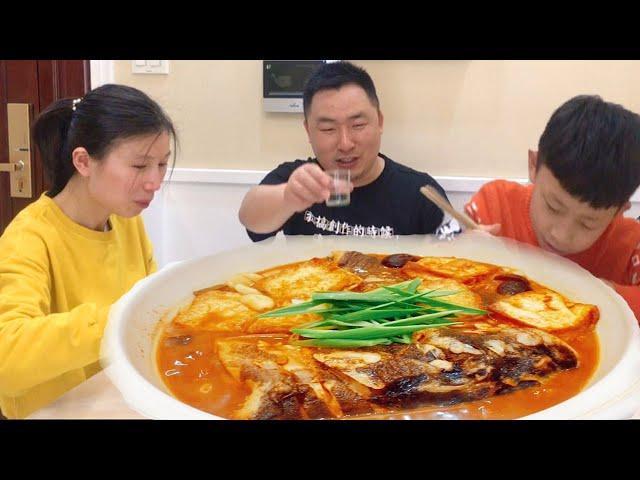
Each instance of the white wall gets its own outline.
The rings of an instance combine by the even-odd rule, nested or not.
[[[536,148],[540,136],[552,112],[564,102],[575,95],[597,93],[607,100],[619,103],[634,111],[640,111],[640,60],[595,61],[591,60],[352,60],[368,70],[375,82],[385,119],[381,151],[407,166],[438,176],[491,176],[503,178],[524,177],[527,173],[527,150]],[[264,112],[262,105],[262,60],[170,60],[169,75],[133,75],[131,60],[117,60],[106,64],[95,74],[143,90],[165,108],[178,128],[181,144],[176,165],[182,168],[270,170],[280,163],[313,155],[304,129],[302,114]]]
[[[454,206],[460,208],[486,179],[477,176],[512,178],[526,175],[528,148],[536,148],[538,139],[552,111],[569,98],[577,94],[596,93],[635,111],[640,111],[640,61],[526,61],[516,60],[476,61],[354,60],[369,71],[375,81],[385,117],[382,151],[403,164],[428,172],[441,182]],[[211,254],[251,243],[236,217],[244,193],[278,163],[312,155],[302,124],[302,114],[276,114],[263,112],[261,101],[261,60],[229,61],[171,61],[170,75],[133,75],[130,60],[91,60],[92,87],[111,82],[127,84],[141,89],[160,102],[174,120],[182,141],[176,165],[189,168],[176,169],[144,216],[160,266],[173,261]],[[640,216],[640,196],[636,193],[628,217]]]
[[[170,180],[166,181],[153,203],[143,214],[148,233],[154,245],[155,253],[159,268],[171,262],[213,254],[252,243],[237,216],[239,207],[246,192],[266,175],[266,171],[221,170],[195,169],[175,169]],[[464,204],[482,185],[492,179],[475,177],[436,177],[446,191],[453,206],[461,210]],[[632,197],[633,207],[626,215],[634,218],[640,216],[640,195],[638,192]],[[513,179],[521,182],[525,179]]]

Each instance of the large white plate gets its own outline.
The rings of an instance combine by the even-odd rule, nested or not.
[[[557,405],[524,418],[530,419],[629,418],[640,406],[640,330],[633,314],[626,303],[614,290],[582,268],[563,258],[513,241],[476,233],[466,233],[451,241],[438,240],[432,236],[409,236],[387,239],[328,236],[275,238],[234,250],[206,257],[171,264],[138,283],[112,307],[102,344],[101,359],[112,381],[121,392],[129,406],[147,417],[162,419],[213,419],[220,418],[184,404],[172,396],[163,385],[154,365],[154,340],[161,318],[171,317],[177,307],[190,302],[193,291],[223,282],[236,273],[259,270],[285,263],[328,255],[334,250],[356,250],[366,253],[406,253],[439,256],[457,256],[520,269],[530,278],[563,294],[573,300],[598,305],[601,316],[597,328],[601,349],[600,364],[587,387],[577,395]]]

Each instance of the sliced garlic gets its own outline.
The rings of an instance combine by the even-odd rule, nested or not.
[[[233,285],[233,287],[238,293],[245,294],[260,294],[262,293],[258,290],[254,288],[241,284],[237,284]]]
[[[437,347],[427,343],[416,343],[415,345],[418,350],[425,354],[432,352],[432,355],[436,358],[442,358],[445,356],[442,350]]]
[[[429,365],[444,371],[450,371],[453,369],[453,365],[451,362],[444,360],[437,359],[430,362],[429,361]]]
[[[484,342],[484,344],[492,351],[497,354],[501,356],[503,356],[505,352],[505,345],[502,341],[495,339],[490,339]]]
[[[269,297],[261,294],[245,294],[239,299],[242,303],[252,309],[257,311],[261,311],[273,308],[275,304],[273,300]]]
[[[204,383],[199,389],[201,393],[205,394],[209,393],[212,389],[212,384],[208,383]]]
[[[226,284],[231,287],[234,288],[234,286],[239,284],[243,285],[248,286],[252,285],[255,282],[245,274],[241,273],[242,274],[237,274],[227,281]]]
[[[516,335],[516,339],[518,343],[528,346],[533,346],[537,345],[541,343],[540,338],[532,334],[524,332],[521,332]]]
[[[450,337],[443,337],[439,340],[443,346],[455,354],[466,353],[476,355],[481,355],[483,352],[477,349],[470,345],[464,343],[454,338]]]
[[[363,281],[364,283],[368,283],[379,282],[384,281],[384,278],[379,277],[371,275],[368,275]]]

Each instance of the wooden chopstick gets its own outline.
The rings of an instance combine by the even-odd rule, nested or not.
[[[478,229],[479,225],[463,212],[460,212],[454,209],[448,201],[433,187],[429,185],[426,185],[420,188],[421,193],[435,204],[442,210],[450,215],[467,228]]]

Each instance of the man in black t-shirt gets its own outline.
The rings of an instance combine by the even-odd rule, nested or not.
[[[420,193],[420,186],[430,184],[446,197],[443,188],[429,175],[399,164],[379,152],[383,127],[383,117],[373,82],[366,71],[348,62],[337,62],[323,65],[309,78],[303,95],[304,125],[316,158],[283,163],[265,177],[260,184],[249,191],[242,202],[239,216],[251,239],[257,241],[273,236],[282,229],[286,235],[313,234],[328,234],[383,237],[398,235],[434,233],[441,224],[444,216],[441,210]],[[349,169],[351,177],[351,197],[349,206],[329,207],[324,203],[329,197],[332,178],[325,172],[334,169]]]

